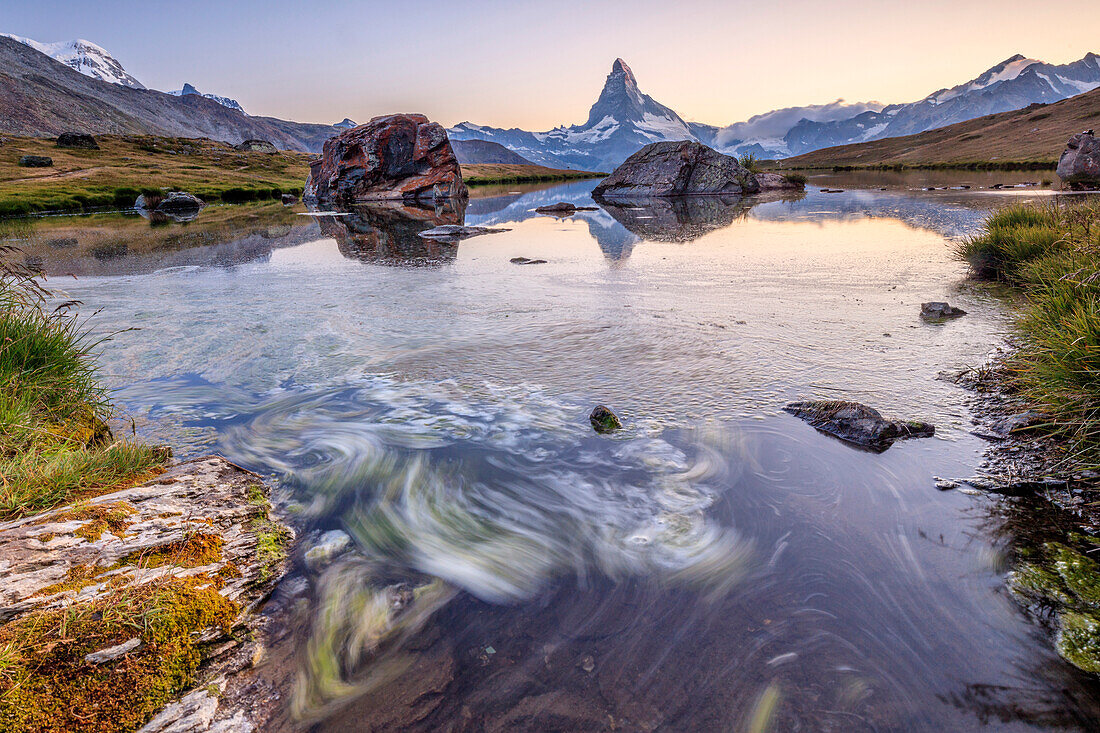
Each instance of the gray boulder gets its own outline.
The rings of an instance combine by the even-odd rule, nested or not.
[[[20,157],[18,165],[22,167],[51,167],[53,164],[53,159],[47,156],[29,155]]]
[[[805,421],[815,428],[840,439],[879,452],[884,451],[896,441],[909,438],[932,437],[935,432],[934,426],[923,422],[888,420],[876,410],[856,402],[835,400],[792,402],[784,407],[785,411]]]
[[[930,320],[940,320],[950,318],[955,318],[966,314],[965,310],[952,306],[946,302],[927,302],[921,304],[921,317]]]
[[[99,147],[94,137],[91,134],[67,132],[59,135],[56,141],[57,148],[69,148],[98,150]]]
[[[275,153],[278,151],[271,142],[259,139],[248,139],[234,146],[236,150],[248,152]]]
[[[1091,129],[1071,137],[1059,160],[1056,171],[1064,186],[1073,189],[1082,189],[1087,190],[1100,189],[1100,142]]]
[[[783,174],[765,172],[754,174],[761,192],[768,191],[800,190],[804,190],[804,184],[793,181]]]
[[[760,189],[756,176],[732,157],[721,154],[698,142],[686,141],[652,143],[636,152],[593,189],[593,195],[609,198],[629,198],[664,197],[688,195],[740,195],[757,193]]]

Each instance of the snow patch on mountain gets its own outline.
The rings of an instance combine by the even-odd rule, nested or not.
[[[0,33],[0,35],[11,39],[28,46],[70,67],[88,77],[137,89],[146,89],[144,85],[125,70],[119,61],[103,48],[89,41],[81,39],[65,42],[44,43],[12,34]]]
[[[713,146],[722,152],[733,153],[766,151],[767,155],[788,156],[784,137],[793,126],[804,120],[824,122],[846,119],[867,111],[881,112],[885,105],[878,102],[865,102],[849,103],[841,98],[831,103],[778,109],[751,117],[746,121],[733,124],[718,130],[714,137]]]
[[[185,83],[182,89],[168,92],[168,94],[175,96],[197,95],[214,101],[228,108],[236,110],[245,113],[243,107],[235,100],[230,98],[209,93],[201,93],[191,84]]]

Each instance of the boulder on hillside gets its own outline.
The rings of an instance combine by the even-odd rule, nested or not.
[[[52,158],[47,156],[29,155],[24,155],[19,160],[18,165],[22,167],[50,167],[54,164]]]
[[[274,144],[268,141],[260,139],[248,139],[234,146],[237,151],[268,153],[274,153],[278,152]]]
[[[1064,186],[1072,189],[1095,190],[1100,189],[1100,140],[1091,129],[1071,137],[1059,160],[1056,171]]]
[[[59,135],[56,141],[57,148],[68,148],[98,150],[99,148],[98,144],[92,135],[83,133],[66,132]]]
[[[468,193],[462,178],[460,167],[443,127],[418,114],[399,114],[379,117],[327,140],[324,144],[322,157],[312,162],[304,196],[307,201],[348,206],[358,203],[382,200],[428,200],[466,198]]]
[[[755,174],[743,166],[734,158],[718,152],[698,142],[686,141],[655,142],[636,152],[592,190],[593,195],[608,198],[643,198],[706,195],[748,195],[770,190],[795,189],[802,187],[777,174]]]

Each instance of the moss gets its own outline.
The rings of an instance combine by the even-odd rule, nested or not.
[[[278,567],[287,557],[291,536],[287,528],[269,519],[268,515],[271,505],[261,484],[255,484],[249,489],[248,498],[249,503],[261,509],[260,514],[253,520],[252,529],[256,537],[256,550],[260,565],[259,582],[266,582],[276,575]]]
[[[153,551],[127,557],[124,561],[144,568],[153,568],[171,565],[187,568],[199,567],[216,563],[222,559],[222,549],[225,541],[220,535],[204,532],[195,532],[176,542],[164,545]]]
[[[43,732],[64,731],[135,731],[174,695],[188,685],[202,658],[191,635],[206,628],[221,627],[227,634],[239,608],[209,587],[203,588],[198,581],[174,579],[159,584],[119,590],[97,600],[72,607],[36,612],[0,627],[0,729]],[[84,661],[85,655],[139,636],[143,645],[112,662],[94,666]]]
[[[1042,559],[1023,565],[1009,577],[1014,591],[1029,599],[1054,606],[1057,610],[1059,627],[1055,644],[1060,655],[1072,664],[1085,671],[1100,673],[1100,564],[1063,543],[1051,542],[1043,545]]]
[[[1056,647],[1060,655],[1075,666],[1087,672],[1100,673],[1100,618],[1092,614],[1072,612],[1061,615],[1060,626],[1056,641]]]
[[[47,523],[78,521],[85,521],[84,525],[74,530],[74,534],[90,542],[97,541],[106,530],[117,536],[122,537],[129,524],[127,518],[137,512],[135,508],[124,502],[113,502],[80,507],[48,517],[39,523]]]

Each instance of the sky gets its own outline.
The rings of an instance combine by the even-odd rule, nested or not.
[[[0,30],[46,42],[84,38],[104,47],[149,88],[177,90],[187,81],[201,90],[236,98],[248,112],[308,122],[364,121],[375,115],[418,111],[449,126],[460,121],[537,130],[584,122],[616,57],[623,57],[634,71],[641,89],[690,120],[725,125],[774,109],[835,101],[909,102],[967,80],[1016,53],[1060,64],[1100,50],[1100,14],[1089,10],[1095,0],[1044,2],[1040,0],[665,0],[590,0],[583,2],[528,0],[398,0],[382,1],[188,0],[82,0],[78,2],[0,0]]]

